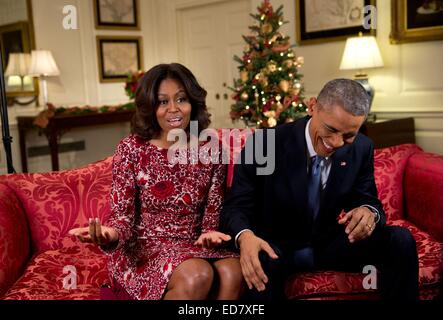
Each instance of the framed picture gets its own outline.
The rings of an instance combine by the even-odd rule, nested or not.
[[[129,72],[135,72],[139,70],[143,70],[143,62],[142,41],[141,37],[125,37],[103,36],[97,36],[97,48],[100,82],[104,83],[109,82],[124,82],[127,78]]]
[[[92,0],[94,5],[95,23],[97,29],[113,29],[140,30],[139,5],[139,0]]]
[[[371,34],[375,35],[375,29],[366,29],[364,26],[365,15],[364,8],[369,5],[376,6],[376,0],[296,0],[296,15],[297,31],[296,35],[298,44],[302,45],[344,40],[349,37],[356,36],[361,32],[364,34]],[[372,18],[370,22],[376,20]]]
[[[443,39],[443,1],[439,0],[391,0],[392,22],[390,39],[393,44],[408,42],[425,41],[438,40]]]
[[[30,33],[30,27],[29,22],[24,21],[14,23],[0,26],[0,48],[3,57],[2,61],[3,65],[3,69],[5,73],[9,62],[10,53],[30,53],[33,47],[31,34]],[[13,77],[16,79],[7,79],[5,86],[7,97],[38,96],[38,79],[26,76],[20,82],[18,77]]]

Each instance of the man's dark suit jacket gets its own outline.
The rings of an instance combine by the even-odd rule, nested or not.
[[[337,223],[338,216],[343,208],[346,212],[362,205],[370,205],[378,209],[381,218],[377,226],[384,225],[386,220],[382,206],[378,198],[373,172],[373,144],[370,139],[359,133],[352,144],[345,145],[333,154],[331,168],[326,187],[322,192],[320,212],[315,220],[310,216],[307,209],[308,163],[308,155],[305,131],[309,116],[296,122],[282,125],[265,131],[265,138],[270,130],[275,130],[275,170],[272,175],[262,176],[256,174],[257,163],[249,164],[235,164],[232,188],[225,201],[221,216],[221,230],[235,237],[242,229],[250,229],[258,236],[284,249],[297,249],[307,246],[320,246],[344,230],[344,226]],[[245,148],[241,155],[244,160]],[[250,139],[256,139],[255,135]]]

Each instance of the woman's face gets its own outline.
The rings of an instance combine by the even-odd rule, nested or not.
[[[186,130],[190,122],[192,107],[185,90],[181,83],[173,79],[165,79],[160,84],[158,92],[158,102],[159,102],[156,113],[156,117],[161,129],[160,137],[165,140],[169,131],[173,129],[181,129]]]

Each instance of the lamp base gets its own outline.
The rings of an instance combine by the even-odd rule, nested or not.
[[[357,74],[354,79],[356,81],[360,83],[364,88],[369,96],[370,100],[370,106],[372,106],[372,102],[374,97],[374,90],[370,85],[368,81],[368,78],[366,74]]]

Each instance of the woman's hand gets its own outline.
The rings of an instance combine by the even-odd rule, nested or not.
[[[73,229],[69,231],[69,234],[74,236],[78,238],[81,242],[86,243],[92,243],[101,246],[106,247],[116,243],[119,239],[118,232],[113,228],[102,226],[99,218],[89,218],[89,227],[77,228]]]
[[[194,244],[206,248],[211,248],[215,247],[219,245],[224,241],[229,241],[232,237],[228,235],[217,231],[211,231],[206,233],[201,234],[197,241],[196,240]]]

